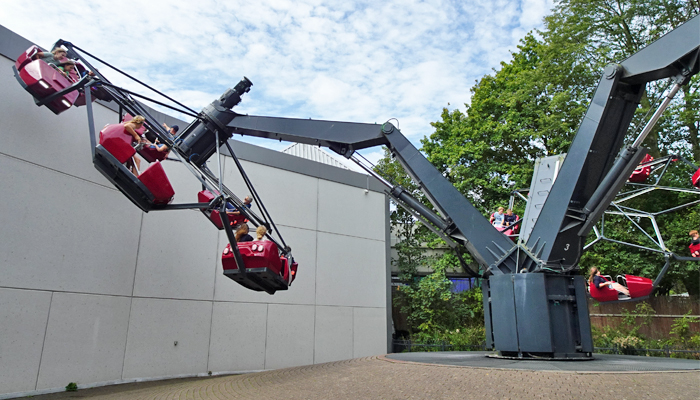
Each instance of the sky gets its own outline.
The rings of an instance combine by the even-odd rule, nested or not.
[[[255,85],[234,111],[256,115],[377,123],[396,118],[403,133],[419,148],[421,139],[433,132],[430,122],[438,120],[444,107],[464,109],[475,81],[509,59],[518,42],[528,31],[542,27],[542,20],[552,7],[553,0],[397,0],[373,1],[257,0],[135,1],[73,0],[66,2],[39,0],[0,0],[0,24],[46,48],[60,38],[67,40],[144,81],[194,109],[201,109],[246,75]],[[99,68],[112,82],[145,94],[149,93],[107,70]],[[279,150],[288,144],[256,138],[245,141]],[[380,147],[362,151],[373,162],[383,154]]]

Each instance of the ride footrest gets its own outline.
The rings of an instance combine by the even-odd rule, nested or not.
[[[245,287],[255,291],[264,291],[270,294],[274,294],[277,290],[287,290],[289,285],[284,278],[283,264],[276,243],[269,241],[255,241],[251,242],[242,242],[237,244],[245,268],[239,268],[234,252],[231,249],[231,244],[227,245],[222,254],[222,263],[224,271],[224,275],[235,281]]]

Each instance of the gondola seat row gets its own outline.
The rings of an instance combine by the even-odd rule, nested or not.
[[[201,209],[202,213],[220,230],[224,229],[223,223],[220,215],[220,211],[215,209],[213,210]],[[245,216],[246,215],[240,214],[237,215],[228,213],[229,223],[234,227],[248,221]],[[215,199],[215,195],[207,190],[203,190],[198,193],[198,202],[203,203],[208,203]]]
[[[171,202],[175,193],[160,162],[156,161],[137,176],[127,169],[124,165],[136,152],[132,145],[132,136],[126,133],[122,124],[114,124],[105,126],[100,133],[99,144],[96,149],[94,163],[97,169],[133,202],[143,210],[147,212],[153,209],[161,208]]]
[[[245,268],[245,274],[238,265],[230,244],[227,245],[222,254],[222,264],[225,275],[247,288],[257,291],[265,291],[271,294],[278,290],[286,290],[296,277],[298,265],[295,261],[289,267],[289,258],[280,255],[277,245],[271,241],[253,241],[237,243],[241,258]]]
[[[651,173],[651,166],[643,166],[643,164],[650,162],[654,160],[654,158],[648,154],[646,154],[639,166],[633,172],[627,181],[634,183],[642,183],[646,181],[649,177]]]
[[[167,157],[167,152],[163,151],[164,152],[159,151],[153,147],[148,146],[144,146],[137,150],[140,156],[150,163],[157,161],[164,161]],[[140,136],[144,136],[146,134],[147,128],[144,124],[141,128],[135,130]],[[122,123],[130,122],[133,118],[130,114],[126,114],[122,119]],[[151,141],[155,140],[155,134],[153,136],[147,139]]]
[[[591,297],[600,302],[614,301],[623,299],[627,300],[649,296],[653,290],[653,281],[648,278],[630,275],[625,275],[623,276],[618,276],[618,282],[629,290],[629,297],[620,298],[618,291],[608,286],[604,286],[600,288],[596,288],[595,285],[589,284],[589,290]],[[607,277],[603,277],[607,281],[612,281]]]
[[[15,63],[15,67],[18,72],[23,88],[35,98],[37,102],[51,95],[72,85],[73,83],[55,68],[50,65],[41,59],[32,60],[35,54],[42,50],[37,46],[32,46],[19,57]],[[54,114],[59,114],[68,109],[74,104],[79,96],[79,92],[75,90],[55,99],[46,105]]]

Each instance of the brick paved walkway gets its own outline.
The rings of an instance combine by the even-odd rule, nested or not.
[[[380,356],[242,375],[120,385],[32,397],[36,400],[61,400],[79,398],[99,400],[134,399],[283,399],[287,400],[304,399],[485,399],[588,399],[592,400],[689,399],[697,400],[700,396],[700,372],[628,373],[584,373],[528,371],[430,365],[391,361]]]

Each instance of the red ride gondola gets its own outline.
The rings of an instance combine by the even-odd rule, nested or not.
[[[65,76],[59,70],[40,59],[31,60],[41,49],[37,46],[32,46],[19,57],[15,63],[15,67],[18,72],[18,77],[24,89],[30,93],[35,99],[38,102],[53,94],[69,87],[74,83]],[[46,104],[49,109],[57,115],[68,109],[75,103],[79,95],[79,91],[75,90],[63,95]]]
[[[698,169],[693,175],[691,179],[692,179],[692,183],[695,187],[700,189],[700,169]]]
[[[651,166],[641,166],[644,164],[650,162],[655,159],[647,153],[637,169],[635,169],[629,178],[629,182],[636,183],[642,183],[646,181],[649,177],[651,173]]]
[[[161,164],[157,161],[153,163],[136,177],[123,165],[137,152],[132,145],[132,137],[124,131],[124,126],[120,124],[114,124],[105,126],[100,133],[99,145],[96,150],[95,165],[110,181],[119,181],[120,185],[117,185],[132,201],[145,211],[161,205],[169,204],[173,199],[174,191]]]
[[[296,277],[298,265],[295,261],[289,267],[289,260],[284,256],[280,256],[277,245],[271,241],[253,241],[236,243],[243,263],[243,268],[239,268],[235,255],[229,243],[225,248],[222,255],[222,263],[225,275],[247,288],[256,291],[265,291],[271,294],[278,290],[286,290]]]
[[[641,298],[649,296],[653,290],[653,281],[648,278],[640,277],[631,275],[617,276],[617,283],[627,288],[629,292],[629,296],[622,295],[616,290],[608,286],[604,286],[600,288],[596,288],[595,285],[590,284],[589,289],[590,295],[599,302],[605,302],[621,300],[629,300],[637,298]],[[607,281],[611,281],[610,277],[602,276]]]

